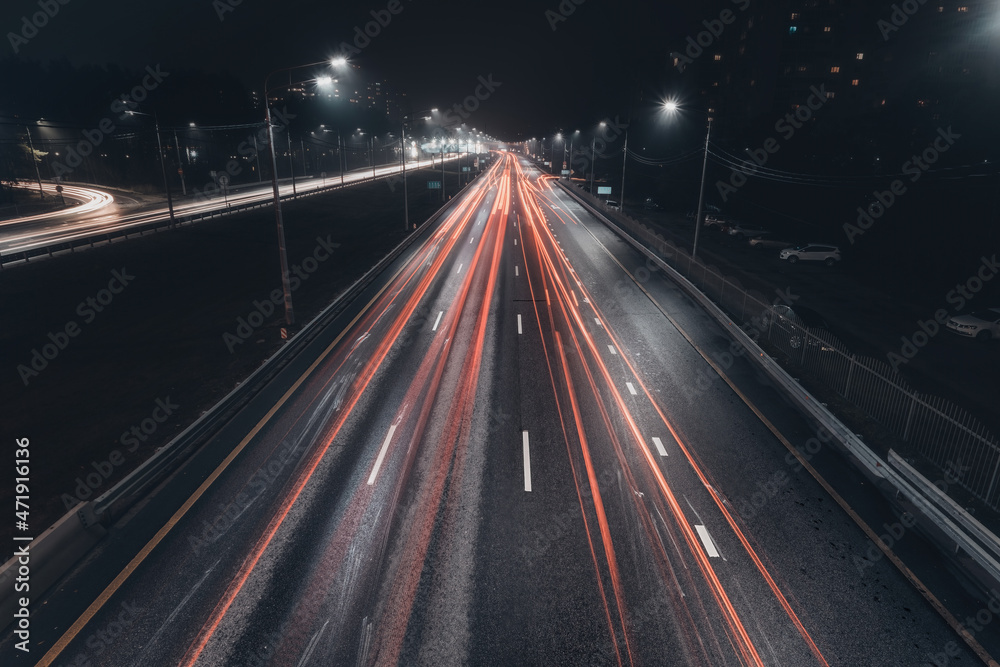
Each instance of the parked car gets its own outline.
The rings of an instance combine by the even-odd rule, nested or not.
[[[657,210],[661,208],[654,198],[649,197],[644,200],[644,208],[647,210]]]
[[[837,246],[823,244],[811,243],[781,250],[779,254],[779,258],[793,264],[799,261],[822,261],[828,266],[832,266],[841,260],[840,251]]]
[[[705,215],[703,225],[707,227],[712,227],[718,230],[721,230],[737,223],[732,217],[718,213]]]
[[[721,209],[715,205],[709,204],[705,204],[702,213],[706,218],[711,215],[716,215],[721,214]],[[690,219],[694,219],[698,210],[693,209],[686,212],[686,218]]]
[[[730,226],[727,232],[730,236],[734,236],[738,239],[742,239],[754,236],[770,235],[772,233],[768,230],[751,225],[741,223],[737,223]]]
[[[749,240],[749,245],[754,248],[758,249],[777,248],[782,249],[792,247],[792,244],[786,241],[770,238],[763,236],[755,236]]]
[[[605,202],[608,209],[620,211],[621,209],[621,205],[618,201],[609,199]]]
[[[993,339],[1000,339],[1000,308],[995,307],[972,312],[968,314],[951,316],[946,324],[946,328],[959,335],[975,338],[979,340],[986,341]]]

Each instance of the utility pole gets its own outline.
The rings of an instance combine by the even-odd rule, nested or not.
[[[33,143],[29,126],[25,124],[25,127],[27,134],[32,163],[36,172],[36,177],[39,188],[40,198],[44,199],[45,195],[42,186],[38,164],[33,146]]]
[[[175,145],[178,161],[178,170],[182,186],[182,194],[186,196],[186,185],[184,175],[183,166],[179,144],[178,136],[175,128],[173,131],[175,141]]]
[[[703,209],[703,204],[708,151],[712,121],[711,115],[708,119],[708,127],[706,135],[704,151],[703,166],[697,212],[695,220],[696,225],[692,252],[692,259],[696,258],[699,234],[700,229],[702,225],[701,220]]]

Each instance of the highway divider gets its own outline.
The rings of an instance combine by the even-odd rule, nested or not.
[[[758,365],[809,421],[825,429],[854,466],[882,491],[885,496],[901,510],[914,514],[924,533],[934,541],[945,555],[955,560],[986,600],[992,590],[1000,590],[1000,551],[995,550],[1000,541],[982,526],[972,527],[967,517],[957,513],[953,501],[950,506],[928,488],[935,486],[927,481],[911,483],[916,477],[911,473],[888,465],[857,436],[771,357],[735,322],[714,302],[678,271],[613,221],[599,208],[561,181],[555,181],[566,193],[624,240],[651,260],[708,313],[745,351],[748,358]]]
[[[108,526],[151,492],[212,438],[228,422],[255,397],[345,310],[391,264],[419,239],[424,238],[464,191],[478,180],[477,175],[421,225],[343,292],[245,380],[172,440],[117,484],[95,500],[78,504],[30,543],[31,565],[31,599],[36,601],[106,535]],[[20,594],[14,590],[19,564],[16,555],[0,567],[0,630],[11,624]]]

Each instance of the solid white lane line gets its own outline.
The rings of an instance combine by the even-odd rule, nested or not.
[[[515,267],[515,275],[516,277],[519,276],[519,269],[516,265]]]
[[[636,396],[637,392],[634,386],[630,382],[626,382],[626,385],[631,395]]]
[[[617,352],[613,345],[609,344],[608,343],[608,348],[611,354],[613,355],[617,355]]]
[[[432,331],[436,331],[443,315],[443,311],[440,311],[437,317],[433,326]]]
[[[668,455],[667,451],[666,451],[660,438],[658,437],[653,437],[652,440],[658,451],[661,457],[667,457]]]
[[[714,543],[705,526],[703,525],[694,525],[695,528],[709,556],[713,558],[718,558],[719,554]]]
[[[530,461],[529,440],[528,431],[524,430],[522,433],[522,437],[524,468],[524,490],[527,492],[531,492],[531,478]]]
[[[394,433],[396,426],[394,423],[389,429],[388,433],[374,466],[367,483],[369,485],[373,484],[382,464],[392,437]]]
[[[458,269],[456,273],[460,273],[464,265],[464,263],[462,263],[458,268]]]
[[[517,314],[517,327],[518,333],[519,335],[523,333],[522,328],[522,319],[521,314]]]

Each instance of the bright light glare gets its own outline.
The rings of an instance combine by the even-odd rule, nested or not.
[[[328,76],[321,76],[316,79],[319,86],[327,86],[332,85],[333,81],[332,77]]]
[[[664,110],[670,113],[676,112],[679,108],[679,105],[675,101],[671,100],[664,101]]]
[[[332,59],[331,64],[334,67],[341,67],[346,66],[348,61],[344,56],[339,56]]]

